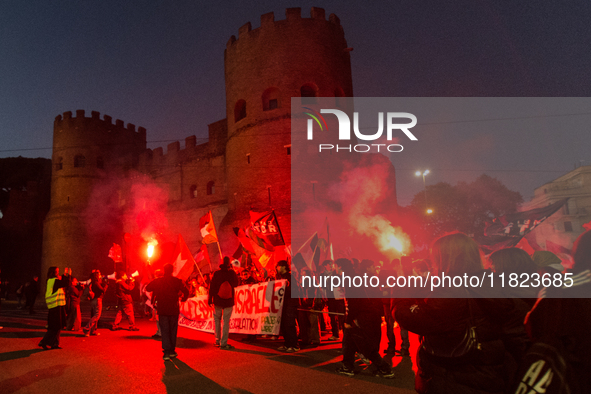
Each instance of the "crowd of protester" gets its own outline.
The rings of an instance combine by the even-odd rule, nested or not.
[[[572,286],[548,287],[530,285],[525,289],[507,288],[507,298],[486,298],[486,288],[474,287],[437,288],[428,298],[395,298],[390,287],[345,289],[341,287],[331,289],[302,286],[301,277],[373,275],[379,277],[382,284],[387,278],[408,274],[426,277],[444,272],[449,275],[514,274],[553,274],[566,272],[559,257],[549,251],[537,251],[532,255],[519,248],[500,249],[485,258],[477,243],[462,233],[447,234],[434,241],[428,259],[414,259],[410,267],[403,267],[399,258],[387,263],[343,258],[322,261],[314,271],[306,265],[297,270],[286,259],[277,263],[273,273],[225,257],[217,272],[203,274],[197,271],[185,282],[172,276],[173,268],[170,263],[148,275],[148,279],[138,284],[122,270],[107,278],[95,269],[87,281],[76,280],[68,267],[61,276],[58,267],[48,269],[45,299],[48,310],[47,332],[38,345],[44,349],[60,349],[60,330],[81,331],[87,336],[99,335],[98,326],[103,307],[103,297],[114,281],[117,313],[110,330],[119,330],[125,316],[130,331],[136,331],[135,314],[156,320],[157,330],[153,337],[162,339],[164,360],[178,356],[175,351],[180,302],[192,297],[205,296],[214,310],[215,334],[214,345],[225,350],[235,348],[228,342],[235,287],[270,280],[286,280],[286,288],[280,324],[280,336],[283,342],[277,350],[289,353],[316,347],[323,341],[342,341],[342,364],[336,369],[339,374],[355,376],[357,358],[368,364],[376,377],[393,378],[394,372],[385,355],[410,356],[409,331],[418,335],[415,389],[420,393],[591,393],[591,300],[585,296],[591,285],[591,230],[577,238],[573,251]],[[25,309],[32,314],[40,287],[39,276],[17,286],[18,309]],[[82,300],[90,303],[90,320],[83,327],[80,308]],[[261,337],[279,340],[274,336],[248,335],[243,340],[251,343]],[[383,330],[388,345],[382,354],[379,349]],[[397,346],[394,328],[398,324],[401,341]]]

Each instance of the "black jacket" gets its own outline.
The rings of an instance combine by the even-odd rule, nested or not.
[[[523,341],[527,340],[523,326],[520,320],[521,316],[510,299],[472,299],[469,307],[467,298],[432,298],[419,300],[403,299],[395,306],[395,318],[402,327],[421,336],[421,342],[417,356],[417,373],[415,381],[415,389],[422,394],[445,392],[456,393],[502,393],[509,383],[505,373],[506,345],[517,346]],[[481,348],[465,357],[441,357],[430,354],[423,346],[423,342],[428,341],[432,348],[437,349],[437,344],[441,344],[442,348],[452,343],[460,343],[470,325],[474,325]],[[467,295],[458,293],[458,297]]]
[[[234,299],[235,293],[234,289],[239,283],[239,279],[235,272],[231,269],[220,269],[214,273],[213,277],[211,281],[208,296],[208,303],[223,308],[231,307],[234,306]],[[232,289],[232,295],[230,299],[222,299],[218,294],[220,287],[226,281],[231,285]]]
[[[574,286],[566,288],[550,288],[542,290],[540,298],[526,319],[526,325],[533,342],[550,345],[556,349],[567,365],[566,381],[572,394],[591,393],[591,328],[591,298],[588,298],[591,293],[591,271],[584,271],[573,276]],[[553,387],[546,392],[552,393],[556,392]],[[570,297],[584,297],[587,298],[570,298]],[[554,379],[558,383],[558,378]]]
[[[181,279],[171,276],[165,276],[155,279],[146,286],[146,292],[153,292],[152,298],[155,303],[158,315],[167,316],[178,316],[180,311],[179,304],[179,300],[182,294],[182,302],[186,301],[189,295],[189,292]]]

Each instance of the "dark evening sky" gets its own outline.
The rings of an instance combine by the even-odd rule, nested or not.
[[[591,62],[591,2],[562,3],[548,0],[527,2],[457,1],[452,2],[402,1],[391,2],[323,1],[303,2],[263,1],[248,3],[239,1],[205,2],[108,1],[92,2],[3,1],[0,5],[0,157],[50,157],[54,116],[66,111],[93,110],[146,128],[150,149],[193,135],[207,137],[207,124],[225,118],[225,98],[223,52],[227,41],[248,20],[258,28],[261,14],[274,11],[276,20],[284,19],[286,7],[301,7],[304,18],[315,5],[340,17],[351,52],[354,95],[372,97],[445,97],[449,96],[578,97],[591,96],[589,69]],[[581,104],[577,109],[561,108],[556,110],[563,122],[553,120],[545,133],[539,133],[539,124],[525,122],[517,133],[503,132],[505,124],[496,122],[497,132],[457,132],[442,140],[459,149],[446,156],[434,138],[411,155],[393,159],[397,168],[399,202],[405,206],[423,185],[413,174],[417,168],[430,168],[433,172],[427,182],[472,180],[485,171],[529,199],[534,189],[572,169],[574,163],[591,164],[589,123],[591,108]],[[425,131],[421,139],[429,141],[429,131]],[[495,122],[474,123],[479,126]]]

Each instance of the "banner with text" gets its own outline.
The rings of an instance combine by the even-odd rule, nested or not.
[[[230,321],[230,333],[279,335],[282,308],[287,280],[274,281],[264,282],[257,284],[240,286],[235,289],[235,303]],[[209,306],[207,302],[207,296],[198,296],[189,299],[185,302],[181,303],[179,321],[180,326],[207,332],[214,332],[214,322],[213,318],[214,308]]]

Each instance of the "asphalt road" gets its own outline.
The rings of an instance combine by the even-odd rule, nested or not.
[[[15,308],[14,304],[3,302],[0,314],[0,374],[0,394],[19,393],[49,393],[53,394],[90,393],[266,393],[288,392],[309,393],[336,392],[374,393],[379,392],[400,393],[414,393],[413,357],[386,358],[395,366],[396,378],[391,380],[372,376],[366,366],[358,360],[358,374],[354,377],[341,376],[334,371],[341,361],[340,342],[324,342],[320,347],[289,354],[276,351],[283,341],[260,339],[254,345],[241,342],[243,335],[232,334],[229,342],[237,348],[226,351],[213,347],[213,335],[180,327],[177,344],[178,359],[162,361],[161,342],[150,337],[156,332],[156,324],[145,319],[137,319],[138,332],[122,331],[113,332],[105,328],[99,329],[100,337],[85,337],[80,333],[62,331],[61,349],[43,351],[37,344],[45,332],[46,309],[32,316]],[[105,311],[101,321],[104,328],[114,319],[114,311]],[[411,355],[416,351],[416,337],[411,334]],[[88,318],[88,312],[83,310],[83,324]]]

